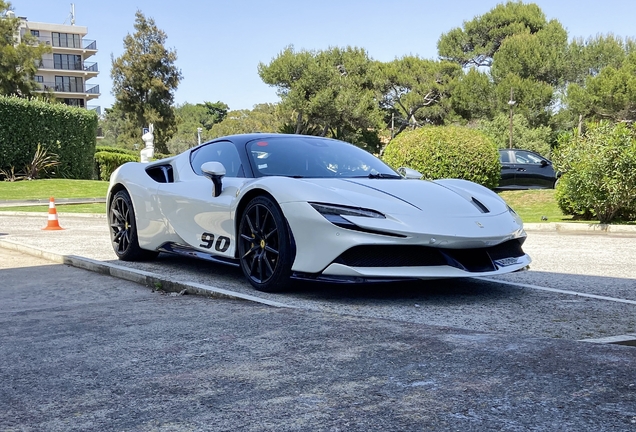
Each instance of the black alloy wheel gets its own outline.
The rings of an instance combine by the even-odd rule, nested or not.
[[[157,256],[157,252],[145,250],[140,248],[138,243],[137,230],[134,209],[129,195],[126,190],[121,190],[115,194],[109,208],[109,217],[110,231],[112,247],[119,259],[126,261],[135,261],[153,258]]]
[[[246,208],[241,218],[239,226],[239,238],[238,245],[241,268],[245,276],[258,291],[273,292],[284,290],[288,286],[291,273],[292,251],[289,232],[285,218],[276,203],[266,196],[260,196],[253,199]]]

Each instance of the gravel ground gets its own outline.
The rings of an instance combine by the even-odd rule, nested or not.
[[[155,261],[143,263],[118,262],[110,246],[106,219],[59,215],[63,231],[41,231],[46,222],[43,217],[0,215],[1,238],[61,254],[77,255],[169,276],[173,278],[231,290],[285,303],[295,307],[356,316],[453,327],[479,331],[525,336],[549,337],[575,340],[636,333],[636,304],[573,295],[579,293],[636,301],[636,257],[635,236],[623,235],[563,233],[530,230],[525,249],[533,259],[530,271],[512,274],[487,280],[473,279],[353,286],[298,282],[290,292],[282,294],[257,293],[245,282],[239,269],[163,254]],[[570,291],[566,293],[542,290],[535,287]],[[516,284],[532,285],[534,288]]]

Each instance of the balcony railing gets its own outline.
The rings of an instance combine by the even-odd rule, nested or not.
[[[47,45],[55,47],[72,48],[91,50],[97,50],[96,40],[84,39],[79,40],[75,39],[60,40],[56,38],[43,36],[38,36],[37,39]]]
[[[98,64],[94,62],[57,62],[50,60],[40,60],[38,63],[38,67],[41,69],[69,70],[77,71],[98,72]]]
[[[73,83],[65,83],[45,82],[40,83],[40,89],[45,91],[50,90],[57,92],[77,93],[92,94],[99,94],[99,85],[87,85],[79,86]]]
[[[101,106],[89,105],[87,105],[87,109],[95,111],[98,115],[99,117],[101,114]],[[98,132],[98,136],[100,136],[99,134]]]

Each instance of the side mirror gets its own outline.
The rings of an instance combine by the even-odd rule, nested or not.
[[[401,167],[396,171],[403,177],[407,179],[420,179],[422,178],[422,174],[417,171],[407,167]]]
[[[222,189],[222,178],[226,175],[226,170],[224,166],[219,162],[211,161],[213,162],[206,162],[202,164],[201,169],[204,175],[212,181],[214,185],[214,197],[218,197],[221,193]]]
[[[548,164],[548,162],[546,160],[542,159],[541,161],[541,165],[542,167],[546,167]]]

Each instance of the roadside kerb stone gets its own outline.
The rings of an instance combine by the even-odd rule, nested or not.
[[[297,308],[290,305],[228,290],[188,281],[181,281],[154,273],[130,268],[73,255],[62,255],[12,241],[6,240],[0,240],[0,247],[42,258],[46,260],[79,268],[133,282],[145,286],[167,292],[183,294],[198,295],[221,299],[243,300],[280,308]]]
[[[551,231],[562,232],[593,233],[622,234],[636,234],[636,225],[623,225],[601,224],[571,223],[526,223],[523,228],[527,231],[538,231],[547,232]]]
[[[19,200],[0,200],[0,207],[11,207],[49,205],[50,197],[45,199]],[[102,203],[106,203],[106,198],[55,198],[55,204],[85,204]]]

